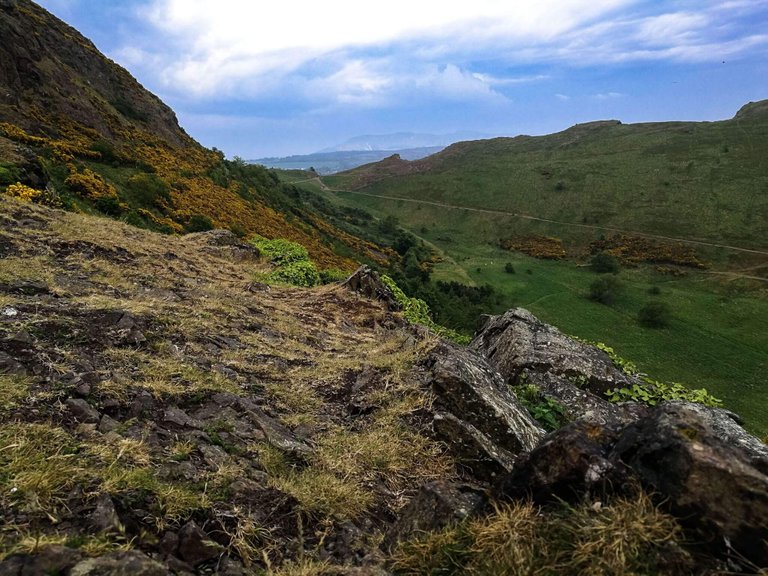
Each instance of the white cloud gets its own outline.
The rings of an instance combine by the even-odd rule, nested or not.
[[[572,98],[570,96],[563,94],[557,93],[559,94],[555,94],[555,96],[558,100],[563,101],[568,101]]]
[[[169,57],[163,72],[165,82],[201,96],[212,95],[260,75],[289,74],[308,62],[342,51],[357,51],[411,41],[419,46],[417,50],[438,53],[470,51],[499,42],[504,44],[548,41],[614,9],[632,4],[639,0],[547,0],[511,2],[504,0],[475,0],[471,2],[414,2],[410,0],[392,0],[373,9],[370,4],[345,0],[330,0],[312,3],[294,0],[285,0],[266,5],[246,0],[152,0],[142,11],[143,17],[179,45],[180,52]]]
[[[624,94],[616,92],[608,92],[606,93],[600,93],[593,96],[596,100],[610,100],[624,97]]]

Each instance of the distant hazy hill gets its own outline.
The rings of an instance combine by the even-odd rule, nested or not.
[[[332,187],[358,190],[374,194],[519,213],[571,223],[622,228],[672,236],[725,241],[758,248],[768,248],[768,101],[746,104],[733,119],[716,122],[673,122],[634,124],[606,121],[577,125],[559,133],[540,137],[519,136],[453,144],[435,156],[415,161],[391,158],[334,176],[326,181]]]
[[[269,168],[274,168],[286,170],[308,170],[312,167],[318,174],[331,174],[350,169],[367,164],[377,162],[396,153],[406,160],[417,160],[444,150],[444,146],[436,146],[434,147],[417,148],[402,150],[357,150],[326,152],[322,152],[306,155],[297,155],[279,158],[265,158],[249,161],[254,164],[259,164]]]
[[[404,132],[390,134],[376,135],[363,135],[354,137],[339,145],[322,150],[319,152],[366,151],[381,150],[396,151],[423,148],[443,148],[455,142],[487,138],[487,135],[471,132],[456,132],[448,134],[431,134]]]

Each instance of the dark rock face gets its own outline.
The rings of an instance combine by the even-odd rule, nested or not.
[[[434,429],[438,436],[446,440],[463,465],[470,469],[477,478],[486,480],[498,473],[510,470],[517,454],[531,450],[543,436],[544,432],[531,417],[529,413],[509,391],[500,375],[481,357],[469,350],[447,344],[437,346],[423,364],[425,381],[435,395],[435,410]]]
[[[13,555],[0,563],[0,574],[8,576],[36,576],[46,574],[64,574],[82,559],[83,554],[79,551],[62,546],[47,546],[30,555]]]
[[[485,356],[508,381],[516,382],[524,370],[535,373],[546,373],[576,380],[586,390],[599,395],[610,389],[631,384],[630,379],[616,368],[608,355],[593,346],[580,343],[562,334],[558,329],[543,323],[525,309],[517,308],[498,316],[489,317],[486,323],[471,342],[470,347]]]
[[[381,301],[385,304],[390,311],[399,311],[401,307],[390,288],[382,282],[377,272],[373,271],[367,266],[361,266],[358,270],[351,275],[342,285],[348,289],[365,297]]]
[[[613,428],[585,422],[574,422],[547,436],[537,448],[517,461],[514,469],[500,478],[492,492],[496,498],[531,498],[540,503],[563,499],[573,501],[585,495],[621,494],[640,487],[657,497],[661,505],[668,509],[688,531],[692,540],[706,545],[710,553],[717,550],[726,555],[735,550],[737,559],[744,558],[756,566],[768,566],[768,476],[766,472],[766,447],[739,427],[725,411],[683,402],[668,402],[655,407],[648,415],[623,428]]]
[[[485,502],[485,498],[481,491],[469,485],[458,485],[440,481],[425,484],[402,512],[397,522],[387,534],[384,544],[384,548],[390,548],[399,542],[407,540],[425,532],[438,531],[467,519],[477,514]]]
[[[734,434],[736,426],[729,424],[726,416],[686,402],[664,403],[649,416],[626,428],[614,449],[614,460],[625,462],[633,471],[644,487],[666,499],[674,514],[704,541],[727,548],[732,548],[758,566],[768,566],[768,477],[766,470],[765,446],[759,446],[756,439],[749,440],[743,431],[739,432],[740,442]],[[720,433],[724,428],[731,431],[723,437]]]
[[[587,422],[579,421],[570,424],[548,435],[539,446],[520,460],[511,473],[501,477],[493,490],[495,496],[502,499],[511,498],[524,499],[529,497],[541,505],[556,499],[575,502],[586,494],[597,495],[620,490],[627,478],[626,467],[611,458],[611,450],[618,437],[617,431]]]

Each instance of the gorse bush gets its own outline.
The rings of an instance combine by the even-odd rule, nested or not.
[[[348,273],[338,269],[329,269],[320,271],[310,258],[307,249],[300,244],[284,239],[275,239],[271,240],[258,235],[251,238],[250,243],[259,249],[263,257],[275,266],[275,270],[261,279],[270,283],[287,284],[302,287],[313,287],[322,284],[327,284],[346,279]]]
[[[611,305],[616,301],[623,291],[623,284],[616,278],[612,276],[603,276],[592,282],[589,288],[588,297],[592,300],[607,305]]]
[[[590,264],[592,270],[598,273],[615,273],[619,271],[620,267],[617,258],[610,254],[605,252],[601,252],[592,257]]]
[[[670,307],[666,303],[658,301],[651,301],[638,311],[638,322],[645,327],[654,328],[663,328],[669,326],[672,316]]]

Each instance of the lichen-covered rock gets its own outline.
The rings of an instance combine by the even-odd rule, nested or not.
[[[481,509],[485,502],[485,498],[481,491],[470,485],[454,484],[442,481],[436,481],[424,485],[400,514],[397,523],[391,528],[386,537],[384,543],[384,548],[390,548],[399,542],[407,540],[426,532],[437,531],[465,520],[473,516]]]
[[[508,382],[516,382],[523,371],[547,373],[572,379],[591,392],[599,394],[616,387],[630,385],[631,381],[626,375],[616,368],[607,354],[593,346],[581,343],[563,334],[556,328],[540,321],[526,309],[519,308],[510,310],[502,315],[488,317],[484,326],[475,336],[470,346],[488,359]]]
[[[607,427],[583,421],[576,421],[548,435],[531,453],[523,456],[516,464],[512,472],[501,477],[493,489],[494,496],[501,499],[521,499],[530,498],[541,504],[556,500],[577,501],[587,494],[601,494],[620,490],[627,478],[625,466],[611,458],[611,451],[618,437],[618,432]]]
[[[562,406],[565,412],[565,417],[570,421],[581,420],[595,424],[615,426],[625,425],[637,420],[648,413],[648,407],[639,403],[629,402],[619,404],[610,402],[575,385],[567,378],[555,374],[534,372],[526,369],[522,372],[526,384],[535,386],[541,395],[557,402]]]
[[[63,546],[43,546],[31,554],[25,554],[13,555],[0,562],[0,573],[4,576],[34,576],[52,574],[67,574],[69,569],[76,565],[83,557],[82,552]]]
[[[424,363],[428,371],[427,380],[435,396],[435,407],[471,424],[502,449],[513,455],[533,449],[545,433],[506,386],[503,380],[487,361],[470,350],[447,344],[437,346]]]
[[[732,549],[759,567],[768,566],[768,477],[766,470],[765,448],[722,414],[703,407],[683,402],[671,402],[660,405],[649,416],[626,428],[614,449],[613,459],[622,461],[631,468],[645,488],[659,495],[683,524],[693,531],[700,541],[728,550]]]

